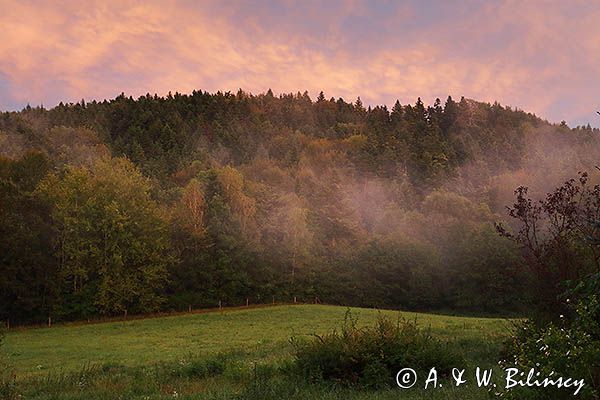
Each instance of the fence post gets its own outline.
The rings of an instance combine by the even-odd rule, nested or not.
[[[294,304],[298,303],[297,302],[297,298],[298,297],[294,296]]]
[[[51,327],[52,323],[51,317],[49,315],[48,320],[48,327]]]
[[[193,306],[189,305],[188,310],[189,313],[193,312],[192,311],[192,307]]]
[[[246,307],[250,306],[249,305],[249,298],[246,298]]]
[[[219,307],[220,311],[222,308],[222,302],[223,301],[219,300]]]
[[[272,304],[275,304],[275,296],[272,296]]]
[[[124,319],[127,319],[127,309],[125,309],[124,314]]]

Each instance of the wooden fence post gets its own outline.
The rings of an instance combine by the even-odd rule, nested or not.
[[[52,323],[51,317],[49,315],[48,320],[48,327],[51,327]]]
[[[189,313],[193,312],[192,311],[192,307],[193,306],[189,305],[188,310]]]
[[[272,296],[272,304],[275,304],[275,296]]]
[[[249,298],[246,298],[246,307],[250,306],[249,305]]]
[[[297,299],[295,295],[294,297],[294,304],[298,303],[297,302]]]

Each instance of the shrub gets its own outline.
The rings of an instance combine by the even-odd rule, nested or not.
[[[358,328],[357,323],[348,310],[340,332],[335,330],[323,336],[315,335],[314,340],[306,341],[293,340],[295,351],[295,364],[301,373],[313,381],[330,381],[346,385],[370,388],[378,388],[394,385],[396,373],[402,368],[409,367],[419,372],[427,371],[434,366],[441,375],[449,374],[452,368],[460,366],[462,358],[427,333],[419,329],[415,324],[400,317],[396,323],[381,315],[373,326]]]
[[[571,319],[561,316],[560,322],[547,324],[541,326],[532,321],[522,322],[516,325],[513,335],[506,344],[505,350],[506,358],[502,363],[505,368],[517,365],[520,370],[528,370],[533,367],[543,378],[554,372],[553,376],[570,377],[574,379],[585,379],[585,385],[577,397],[583,399],[597,399],[600,395],[600,303],[597,296],[593,295],[580,301],[574,308],[574,315]],[[517,387],[499,394],[503,397],[510,399],[565,399],[574,397],[572,389],[561,389],[553,387],[541,388],[527,388]]]
[[[200,359],[192,360],[188,363],[182,366],[178,373],[179,376],[184,376],[196,378],[205,378],[220,375],[224,372],[228,363],[227,358],[221,355]]]

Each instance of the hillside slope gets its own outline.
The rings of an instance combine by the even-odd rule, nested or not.
[[[354,103],[321,95],[314,101],[306,94],[195,93],[133,98],[122,95],[108,101],[60,105],[52,109],[32,108],[0,115],[0,191],[0,255],[0,319],[19,323],[42,323],[50,317],[57,321],[208,307],[221,302],[230,306],[264,302],[274,296],[280,301],[313,301],[317,296],[324,303],[373,307],[430,310],[448,309],[504,313],[526,309],[534,288],[516,245],[496,234],[493,223],[504,220],[516,186],[529,186],[532,197],[541,196],[582,171],[594,172],[600,156],[600,132],[589,127],[571,129],[564,124],[551,124],[531,114],[508,107],[465,99],[403,105],[365,107],[358,98]]]

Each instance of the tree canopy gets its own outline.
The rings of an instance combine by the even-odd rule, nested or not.
[[[38,322],[50,316],[63,319],[196,307],[270,301],[274,295],[280,301],[320,299],[325,302],[384,307],[498,311],[522,308],[535,278],[523,264],[520,246],[497,235],[492,224],[506,219],[514,188],[524,184],[538,197],[583,170],[591,171],[600,154],[598,129],[551,124],[529,113],[503,106],[449,97],[427,106],[420,98],[413,104],[365,107],[360,98],[350,102],[320,94],[314,102],[307,93],[252,95],[241,90],[236,93],[194,91],[190,94],[148,95],[134,99],[123,94],[111,100],[62,104],[49,110],[39,107],[0,115],[0,318],[20,322]],[[518,229],[518,221],[507,220],[505,227]]]

